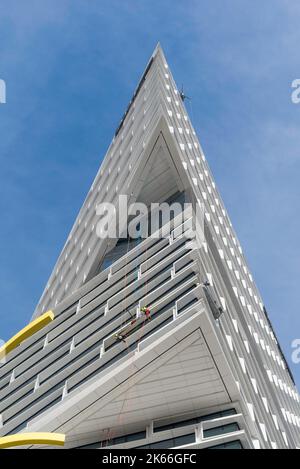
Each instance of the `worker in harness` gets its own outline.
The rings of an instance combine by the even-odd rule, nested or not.
[[[151,319],[151,313],[149,308],[145,306],[141,308],[141,312],[145,315],[145,317],[149,322]]]
[[[133,332],[138,324],[137,318],[136,320],[135,318],[131,320],[129,324],[122,329],[122,331],[116,333],[115,335],[115,339],[119,341],[123,341],[125,343],[128,336],[129,334]],[[145,320],[150,321],[151,319],[151,313],[149,308],[145,306],[141,308],[141,313],[143,313]]]
[[[125,336],[120,333],[116,333],[115,336],[116,339],[120,341],[124,341],[122,342],[126,343]]]
[[[126,342],[125,338],[126,339],[128,335],[134,327],[136,325],[137,321],[136,319],[132,319],[128,325],[122,331],[115,334],[115,338],[119,340],[119,341],[123,341],[125,344]]]

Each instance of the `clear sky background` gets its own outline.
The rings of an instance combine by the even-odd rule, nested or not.
[[[291,102],[291,82],[300,76],[300,2],[296,0],[151,0],[0,0],[0,77],[7,83],[7,104],[0,106],[0,338],[7,340],[29,320],[124,111],[156,43],[160,41],[178,85],[184,84],[185,91],[192,99],[187,108],[275,328],[299,386],[300,382],[300,365],[291,364],[291,341],[300,336],[300,245],[299,241],[300,175],[300,106]]]

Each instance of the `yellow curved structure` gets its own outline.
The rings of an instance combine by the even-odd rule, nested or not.
[[[0,348],[0,359],[1,359],[13,350],[18,346],[25,340],[33,335],[44,327],[54,319],[54,314],[52,311],[48,311],[48,312],[42,315],[29,324],[19,332],[7,342]]]
[[[59,446],[64,446],[65,442],[65,435],[56,433],[26,433],[22,434],[18,434],[2,437],[0,437],[0,449],[3,449],[13,447],[28,445],[32,445],[41,444]]]

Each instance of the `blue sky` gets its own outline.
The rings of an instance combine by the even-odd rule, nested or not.
[[[188,0],[184,1],[70,0],[1,0],[0,25],[0,78],[7,82],[7,104],[0,106],[0,299],[0,337],[7,340],[29,320],[64,242],[140,76],[157,42],[161,42],[178,86],[182,84],[192,100],[187,107],[255,278],[296,379],[300,386],[300,365],[291,364],[291,341],[300,336],[300,248],[299,240],[300,222],[298,218],[300,202],[300,106],[291,102],[291,82],[300,76],[300,3],[295,0]]]

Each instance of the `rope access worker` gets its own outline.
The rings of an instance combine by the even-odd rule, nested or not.
[[[124,341],[122,342],[126,343],[125,336],[121,335],[123,334],[118,333],[116,335],[115,333],[115,338],[119,340],[120,341]]]
[[[149,308],[145,306],[141,308],[141,312],[144,313],[146,319],[149,321],[151,320],[151,313]]]
[[[126,339],[129,334],[134,331],[135,326],[136,328],[137,319],[132,319],[128,325],[121,331],[115,334],[115,338],[120,341],[122,341],[126,344]],[[150,321],[151,319],[151,313],[149,308],[145,306],[141,308],[141,311],[144,315],[146,320]]]

